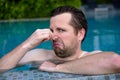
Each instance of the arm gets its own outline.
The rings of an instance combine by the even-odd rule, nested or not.
[[[45,29],[41,30],[39,29],[37,30],[25,41],[21,44],[6,55],[1,58],[0,61],[0,72],[2,72],[13,68],[17,66],[16,65],[20,62],[19,61],[21,62],[22,65],[22,62],[20,61],[29,50],[30,50],[38,45],[43,41],[45,40],[49,40],[51,36],[51,33],[49,29]],[[31,60],[28,61],[30,62],[33,60],[29,61]],[[22,61],[24,62],[23,59]]]
[[[101,52],[97,54],[93,54],[88,56],[83,57],[79,59],[67,62],[64,62],[66,63],[56,65],[56,64],[50,62],[46,62],[41,65],[40,68],[42,70],[56,72],[63,72],[67,73],[82,74],[90,74],[88,75],[95,74],[106,74],[120,72],[120,56],[116,54],[115,54],[112,52]]]

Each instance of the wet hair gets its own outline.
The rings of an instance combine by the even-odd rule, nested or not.
[[[71,26],[73,26],[75,33],[76,34],[78,34],[78,31],[82,29],[86,30],[85,31],[85,36],[86,36],[88,26],[87,25],[87,21],[85,17],[85,16],[81,10],[71,6],[61,6],[57,8],[52,11],[51,10],[51,15],[49,16],[53,17],[60,14],[66,13],[70,13],[72,16],[70,23]],[[84,37],[84,38],[85,38],[86,37]],[[84,40],[84,39],[83,38],[83,40]]]

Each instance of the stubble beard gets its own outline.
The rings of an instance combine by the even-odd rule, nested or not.
[[[70,43],[72,44],[68,46],[64,44],[62,40],[60,40],[60,42],[62,45],[62,46],[55,48],[54,49],[55,54],[59,57],[62,58],[66,58],[71,56],[75,54],[78,47],[77,45],[78,45],[77,41],[75,41],[75,40]]]

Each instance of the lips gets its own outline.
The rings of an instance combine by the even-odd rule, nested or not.
[[[53,45],[54,48],[58,48],[58,47],[62,46],[62,44],[58,42],[54,42]]]

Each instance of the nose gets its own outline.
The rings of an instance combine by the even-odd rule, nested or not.
[[[55,40],[59,37],[57,33],[54,32],[52,35],[52,40]]]

